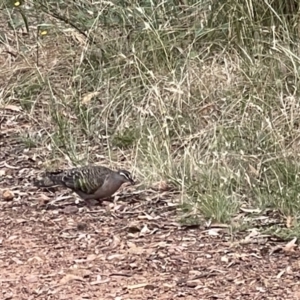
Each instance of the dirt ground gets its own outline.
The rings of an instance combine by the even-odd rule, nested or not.
[[[299,250],[297,246],[287,247],[285,243],[277,241],[271,237],[262,237],[255,239],[245,239],[249,233],[233,238],[226,228],[185,227],[179,224],[176,203],[176,195],[170,192],[149,191],[134,193],[134,187],[124,188],[122,192],[133,196],[94,207],[91,212],[82,203],[76,204],[77,196],[62,189],[51,191],[37,190],[32,184],[32,179],[39,171],[36,164],[35,149],[27,150],[14,136],[15,123],[20,122],[21,115],[15,118],[7,117],[1,109],[0,114],[0,187],[2,195],[0,201],[0,299],[112,299],[116,300],[145,299],[300,299],[300,289],[299,285],[300,269]],[[11,191],[15,196],[10,199]]]

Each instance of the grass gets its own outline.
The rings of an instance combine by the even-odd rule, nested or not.
[[[134,2],[118,1],[97,3],[91,0],[75,1],[29,1],[14,8],[14,1],[2,5],[3,27],[7,28],[0,41],[10,54],[3,58],[0,79],[4,88],[0,105],[14,104],[21,106],[31,121],[31,134],[19,132],[25,147],[34,147],[44,157],[45,165],[51,165],[51,161],[59,161],[61,165],[77,165],[100,161],[115,167],[121,159],[147,186],[158,180],[170,180],[180,191],[180,217],[185,224],[208,220],[236,225],[236,219],[241,213],[241,209],[258,210],[263,215],[270,210],[279,214],[281,222],[290,217],[296,222],[287,232],[297,234],[300,207],[298,154],[300,105],[298,100],[299,60],[297,4],[291,0],[287,6],[248,0],[241,4],[231,1],[200,1]],[[237,227],[254,226],[250,213]],[[30,35],[22,35],[21,31],[28,31]]]

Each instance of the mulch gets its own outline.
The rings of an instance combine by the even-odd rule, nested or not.
[[[125,188],[121,191],[117,200],[94,206],[91,212],[75,195],[62,189],[48,190],[37,190],[32,184],[32,179],[39,171],[36,164],[35,149],[29,150],[13,142],[11,127],[1,126],[0,141],[0,194],[11,193],[12,197],[0,197],[0,299],[112,299],[116,300],[137,299],[300,299],[300,288],[299,284],[300,270],[299,249],[297,245],[279,241],[269,236],[261,236],[253,231],[231,234],[227,227],[219,226],[184,226],[179,223],[178,195],[172,192],[152,190],[138,191],[135,187]],[[130,197],[122,198],[123,193]]]

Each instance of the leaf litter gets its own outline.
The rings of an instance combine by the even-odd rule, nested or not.
[[[128,188],[126,197],[119,196],[116,202],[105,205],[96,205],[94,211],[88,211],[84,205],[75,204],[75,194],[61,195],[66,191],[39,191],[32,187],[31,178],[38,173],[38,161],[28,158],[36,156],[34,152],[15,143],[9,131],[8,135],[0,137],[1,150],[0,155],[1,192],[0,207],[0,286],[0,299],[92,299],[270,299],[299,299],[299,289],[298,278],[300,269],[299,252],[295,238],[286,244],[274,241],[270,236],[260,234],[258,229],[254,228],[247,232],[238,234],[233,238],[227,226],[220,224],[205,224],[194,227],[187,227],[179,224],[175,199],[177,193],[169,192],[166,183],[159,183],[157,188],[132,193],[131,198]],[[15,108],[11,113],[21,113]],[[52,203],[51,209],[46,206]],[[5,121],[2,127],[5,131]],[[287,220],[288,225],[293,221]]]

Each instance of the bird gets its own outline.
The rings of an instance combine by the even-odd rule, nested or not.
[[[33,183],[37,188],[46,188],[56,186],[62,186],[70,189],[78,195],[82,199],[88,203],[91,200],[97,200],[97,201],[108,198],[114,194],[124,183],[128,182],[134,185],[135,183],[130,172],[126,170],[122,170],[115,171],[103,166],[97,166],[90,165],[82,167],[63,170],[59,170],[51,172],[46,172],[42,178],[43,179],[35,179]]]

